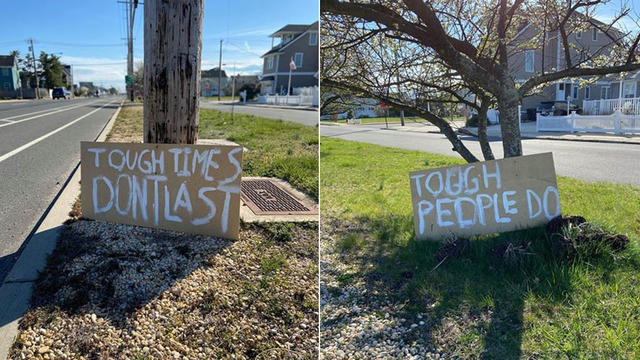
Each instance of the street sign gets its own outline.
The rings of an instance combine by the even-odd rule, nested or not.
[[[132,79],[129,75],[125,75],[125,81],[127,85],[131,85],[133,84],[133,80]]]
[[[411,188],[415,235],[418,240],[435,240],[451,237],[466,237],[485,234],[510,231],[543,225],[561,213],[560,204],[552,153],[539,154],[488,161],[444,168],[424,170],[410,173],[410,184]]]
[[[238,239],[240,202],[242,147],[226,145],[192,145],[125,143],[81,142],[81,187],[83,217],[117,223],[130,224],[233,239]]]

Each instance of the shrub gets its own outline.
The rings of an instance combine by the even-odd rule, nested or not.
[[[465,126],[468,127],[478,127],[478,125],[479,119],[477,114],[475,114],[466,120],[466,122]]]

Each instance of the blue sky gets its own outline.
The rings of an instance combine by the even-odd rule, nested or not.
[[[60,53],[64,63],[73,65],[74,82],[89,81],[108,87],[113,86],[124,90],[124,77],[126,70],[126,34],[124,6],[115,0],[69,0],[61,1],[39,0],[3,1],[0,22],[4,30],[0,40],[0,54],[6,54],[12,50],[19,50],[23,57],[28,49],[27,38],[33,38],[37,57],[41,50],[50,53]],[[204,14],[202,68],[209,69],[218,65],[219,41],[223,38],[223,69],[231,73],[235,62],[236,72],[243,74],[260,73],[262,63],[260,56],[271,47],[271,39],[267,36],[286,24],[310,24],[318,20],[319,0],[274,0],[270,1],[248,0],[206,0]],[[143,34],[142,30],[143,6],[139,6],[136,14],[134,52],[137,61],[143,58]]]

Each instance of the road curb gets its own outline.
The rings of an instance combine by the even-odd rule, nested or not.
[[[0,298],[3,302],[3,306],[0,310],[0,359],[6,359],[18,333],[18,323],[29,307],[34,283],[39,273],[46,265],[47,258],[55,248],[58,237],[63,227],[63,223],[69,218],[68,214],[80,193],[80,164],[79,161],[58,193],[41,218],[28,238],[17,260],[0,286]],[[123,105],[124,100],[119,103],[118,108],[97,136],[96,141],[103,141],[111,129]]]
[[[582,142],[603,143],[625,144],[628,145],[640,145],[640,142],[636,142],[613,139],[599,139],[577,138],[562,138],[550,136],[521,136],[522,139],[533,140],[539,140],[562,141]],[[391,128],[381,128],[381,130],[388,130],[404,132],[421,133],[438,134],[442,133],[439,131],[426,131],[404,130],[397,129]],[[498,140],[499,142],[502,138],[495,136],[489,136],[489,140],[494,141]],[[463,135],[476,137],[478,136],[472,133],[463,133]]]
[[[238,106],[247,106],[258,107],[276,109],[284,109],[297,110],[314,111],[318,111],[318,108],[303,106],[305,107],[288,106],[290,107],[284,106],[270,105],[266,105],[254,103],[235,103],[227,102],[229,103],[221,102],[222,105],[226,105],[229,106],[233,105]]]

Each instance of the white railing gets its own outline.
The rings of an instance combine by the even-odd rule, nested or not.
[[[640,98],[624,98],[622,99],[611,99],[589,100],[583,100],[583,113],[591,115],[609,115],[620,109],[623,114],[632,115],[636,115],[640,114]]]
[[[577,132],[592,132],[621,134],[626,133],[640,133],[640,115],[627,115],[617,111],[610,115],[579,115],[574,112],[567,116],[543,116],[538,113],[537,116],[536,129],[538,132],[545,131],[568,132],[572,133]]]

